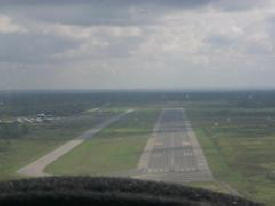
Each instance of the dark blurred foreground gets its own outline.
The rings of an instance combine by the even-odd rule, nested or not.
[[[104,178],[74,177],[51,177],[47,178],[30,179],[9,181],[0,183],[0,206],[18,206],[22,205],[51,206],[60,205],[73,206],[96,205],[100,206],[107,205],[140,205],[144,206],[151,205],[173,205],[196,206],[254,206],[261,205],[240,198],[228,195],[215,193],[202,189],[197,189],[178,185],[174,185],[163,183],[130,179]]]

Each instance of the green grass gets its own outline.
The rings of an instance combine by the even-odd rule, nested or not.
[[[0,156],[0,180],[4,180],[16,178],[21,177],[15,172],[19,169],[29,163],[37,159],[63,143],[63,140],[53,139],[36,139],[38,140],[32,139],[15,139],[7,141],[0,140],[1,149]]]
[[[107,175],[115,172],[131,170],[136,168],[140,156],[143,150],[147,140],[151,134],[153,126],[159,114],[159,109],[144,108],[130,114],[126,118],[119,121],[106,128],[96,135],[93,139],[85,141],[85,142],[47,167],[46,172],[57,175]]]
[[[111,172],[121,171],[125,171],[131,169],[135,167],[139,157],[140,151],[142,151],[144,147],[144,143],[147,138],[141,137],[133,137],[135,138],[122,139],[118,138],[106,139],[101,139],[89,140],[84,143],[73,151],[66,155],[62,157],[56,162],[49,166],[46,171],[52,174],[59,175],[94,175],[96,176],[107,175]]]
[[[215,101],[215,105],[208,102],[192,102],[192,104],[187,104],[187,113],[192,122],[195,131],[206,156],[210,167],[218,183],[229,185],[236,190],[242,195],[250,199],[265,203],[270,206],[275,204],[275,180],[274,176],[275,166],[275,123],[272,119],[275,115],[275,107],[245,108],[237,106],[232,102],[223,102]],[[209,182],[206,186],[213,187]]]
[[[274,93],[257,93],[253,99],[248,99],[246,94],[229,93],[217,94],[205,93],[199,94],[193,93],[185,103],[188,117],[192,121],[193,127],[203,148],[216,181],[191,183],[193,186],[204,187],[217,191],[228,192],[225,186],[229,185],[247,198],[267,203],[268,206],[275,205],[275,102]],[[116,171],[123,171],[135,168],[139,157],[148,138],[151,134],[152,127],[159,113],[159,109],[148,108],[148,103],[160,106],[167,106],[167,100],[181,102],[183,95],[179,94],[170,95],[155,99],[156,97],[150,93],[147,100],[138,96],[131,100],[130,104],[136,107],[137,111],[124,120],[118,121],[102,131],[92,140],[87,141],[51,165],[46,170],[55,174],[91,175],[106,174]],[[31,115],[42,109],[48,108],[61,114],[78,114],[73,118],[51,124],[36,125],[31,128],[31,133],[21,139],[13,139],[6,141],[0,140],[0,179],[6,179],[18,177],[15,172],[21,167],[35,160],[64,142],[77,136],[87,129],[92,128],[97,121],[93,118],[98,112],[84,113],[90,108],[98,104],[75,104],[65,109],[62,96],[62,102],[57,105],[53,102],[53,108],[47,107],[47,102],[40,106],[42,99],[38,103],[39,108],[33,107],[31,103],[21,108],[21,103],[9,109],[1,106],[1,116],[9,120],[9,114],[25,114],[27,107]],[[129,104],[129,96],[123,98],[123,104],[117,100],[108,102],[116,103],[118,107],[104,107],[104,115],[110,116],[124,111]],[[69,102],[79,98],[72,97]],[[12,111],[17,108],[17,113]],[[5,109],[10,111],[4,113]]]
[[[107,118],[114,113],[106,113],[102,114],[78,115],[71,116],[61,120],[55,122],[32,125],[30,129],[28,134],[21,138],[12,138],[8,140],[0,139],[0,180],[4,180],[16,178],[20,178],[20,176],[15,172],[22,167],[38,159],[45,154],[53,150],[64,143],[69,140],[77,137],[83,132],[93,127],[97,122],[96,115],[103,115]]]

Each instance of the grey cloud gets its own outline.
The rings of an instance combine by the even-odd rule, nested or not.
[[[84,4],[91,4],[117,6],[128,5],[126,6],[133,5],[141,5],[150,3],[160,6],[158,5],[173,6],[190,6],[192,7],[198,5],[202,5],[214,0],[192,0],[194,1],[186,0],[169,0],[171,1],[163,0],[76,0],[57,0],[59,1],[53,0],[23,0],[25,1],[19,0],[2,0],[1,3],[3,5],[58,5],[71,4],[75,5]]]
[[[35,0],[4,0],[1,4],[0,10],[22,19],[27,18],[50,22],[58,22],[63,24],[78,25],[117,25],[122,26],[155,24],[162,15],[175,11],[187,10],[201,8],[208,5],[212,5],[214,8],[226,11],[245,10],[262,5],[266,5],[269,0],[243,0],[239,1],[219,0],[89,0],[91,1],[85,0]]]
[[[84,25],[129,25],[150,24],[158,19],[159,16],[172,10],[178,10],[196,8],[207,5],[208,3],[216,0],[196,0],[192,1],[188,0],[150,0],[152,1],[144,0],[115,0],[117,1],[109,0],[93,0],[89,1],[85,0],[74,1],[70,0],[61,0],[57,1],[53,0],[39,0],[35,1],[29,0],[22,1],[18,0],[7,0],[2,3],[2,10],[8,12],[14,16],[19,16],[23,14],[26,17],[33,18],[37,20],[53,22],[57,22],[65,24]],[[24,11],[20,15],[20,10]]]
[[[131,55],[131,51],[135,51],[139,45],[142,40],[142,38],[134,37],[128,37],[126,38],[115,40],[114,41],[109,47],[102,50],[101,51],[100,53],[97,53],[97,56],[101,56],[103,58],[109,57],[114,58],[123,58],[130,57]]]
[[[132,88],[140,86],[147,88],[172,87],[199,87],[232,85],[232,78],[239,78],[239,86],[249,83],[252,68],[255,75],[260,78],[254,80],[260,85],[265,84],[262,80],[264,76],[269,76],[271,80],[274,58],[267,63],[265,43],[262,48],[255,39],[255,44],[247,47],[249,32],[245,31],[243,36],[228,32],[228,28],[233,25],[227,25],[223,22],[239,21],[234,17],[243,11],[248,11],[257,7],[267,5],[267,0],[241,0],[237,1],[221,0],[104,0],[1,0],[0,14],[8,15],[16,24],[25,26],[30,29],[28,33],[0,35],[0,67],[1,71],[0,80],[0,87],[13,88]],[[122,35],[107,34],[112,30],[100,30],[96,25],[113,26],[135,26],[142,31],[136,36],[127,36],[125,30],[121,31]],[[76,25],[74,30],[64,30],[59,33],[50,29],[45,33],[40,29],[44,26],[57,26],[61,24]],[[80,29],[94,30],[84,38],[70,39],[70,35],[81,33]],[[274,19],[269,19],[270,38],[274,39],[275,34]],[[177,47],[177,43],[182,47],[194,46],[195,53],[185,52]],[[179,21],[171,22],[159,21],[166,18],[179,19]],[[254,30],[265,35],[265,28],[258,27]],[[201,21],[205,16],[211,15],[213,21]],[[162,29],[146,31],[150,26]],[[168,50],[162,53],[162,41]],[[259,66],[265,68],[267,72],[258,71]],[[234,51],[241,53],[241,57],[233,55]],[[183,28],[187,28],[174,33],[175,28]],[[245,25],[246,18],[241,20],[241,26]],[[250,24],[256,19],[252,16],[248,23]],[[265,16],[264,11],[258,10],[261,15]],[[226,48],[233,48],[231,53]],[[207,10],[205,6],[215,9]],[[42,27],[36,27],[40,22]],[[236,73],[231,73],[233,68]],[[187,35],[187,40],[183,38]],[[205,38],[204,42],[200,41]],[[41,75],[43,78],[40,82]],[[219,53],[215,53],[217,49]]]
[[[213,1],[212,4],[214,7],[220,10],[231,12],[229,11],[238,11],[249,10],[255,8],[257,8],[269,5],[270,0],[232,0],[220,0],[218,1]]]
[[[0,62],[20,62],[24,63],[28,62],[37,63],[46,62],[49,60],[49,56],[55,53],[67,51],[65,50],[75,48],[78,46],[78,42],[72,42],[61,38],[50,36],[38,35],[12,34],[8,35],[0,34],[0,40],[1,44],[0,51]]]
[[[227,37],[226,36],[218,35],[215,35],[211,36],[206,39],[205,38],[205,42],[216,48],[220,48],[231,47],[235,42],[236,44],[236,39]]]
[[[272,54],[272,50],[270,46],[267,43],[259,41],[246,41],[244,38],[246,37],[234,37],[236,38],[220,35],[213,35],[209,37],[204,41],[204,42],[210,45],[211,48],[218,50],[233,50],[237,52],[243,52],[247,54],[249,54],[261,56],[268,55]]]
[[[268,48],[265,46],[258,44],[250,44],[252,45],[248,45],[246,49],[246,52],[249,54],[251,54],[259,56],[268,56],[272,55],[272,52],[270,48]]]
[[[275,16],[271,17],[267,19],[268,24],[268,28],[267,28],[269,33],[271,37],[274,37],[275,35]]]
[[[61,54],[57,57],[58,59],[69,62],[78,61],[86,61],[87,59],[97,61],[105,61],[108,59],[124,58],[125,59],[129,58],[132,56],[132,52],[135,51],[143,40],[141,37],[133,37],[115,38],[107,37],[110,39],[106,39],[102,41],[108,41],[108,46],[100,48],[100,47],[92,49],[91,48],[86,50],[81,50],[81,45],[80,47],[75,49],[74,51],[74,55],[66,55],[66,51],[63,55]],[[82,42],[86,45],[90,43],[88,42]]]

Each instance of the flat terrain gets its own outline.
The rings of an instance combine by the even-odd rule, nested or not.
[[[94,176],[111,175],[119,175],[126,176],[130,175],[129,171],[136,170],[139,158],[143,151],[148,138],[151,136],[153,127],[159,115],[160,110],[157,108],[144,107],[142,108],[137,108],[135,111],[109,126],[101,131],[91,139],[89,139],[56,161],[51,164],[46,168],[46,172],[57,175],[90,175]]]
[[[161,180],[170,182],[183,183],[191,181],[207,181],[212,180],[212,176],[207,164],[207,162],[202,152],[194,134],[193,134],[191,126],[184,116],[184,110],[181,108],[169,108],[163,110],[155,126],[153,136],[149,139],[143,155],[141,156],[138,167],[142,174],[136,177],[143,179]]]
[[[100,176],[104,175],[144,177],[148,179],[165,180],[227,193],[238,194],[249,199],[265,203],[269,206],[274,206],[275,200],[275,91],[206,92],[132,92],[77,93],[63,94],[58,93],[46,94],[24,94],[0,96],[5,105],[0,106],[0,119],[5,120],[12,120],[19,116],[35,115],[44,112],[57,117],[61,117],[59,121],[27,125],[25,132],[16,134],[2,127],[0,135],[0,180],[17,178],[21,177],[16,171],[82,134],[89,129],[120,113],[128,108],[136,108],[134,112],[102,129],[91,139],[87,140],[48,166],[45,172],[56,175],[85,175]],[[201,152],[206,156],[213,179],[203,178],[197,163]],[[192,138],[195,133],[201,149],[196,146],[196,138]],[[184,113],[177,111],[184,106]],[[161,108],[166,108],[160,115]],[[150,142],[146,145],[148,138]]]
[[[86,131],[95,126],[109,119],[115,115],[120,114],[116,111],[112,111],[108,107],[108,111],[103,110],[91,113],[92,114],[81,113],[68,116],[61,117],[60,120],[51,122],[30,125],[28,134],[21,137],[15,138],[8,138],[0,139],[0,180],[10,179],[23,177],[17,171],[23,167],[37,160],[43,156],[63,145],[67,142],[80,136]]]
[[[10,179],[18,178],[21,176],[17,172],[17,170],[34,161],[42,156],[46,154],[50,151],[63,144],[64,144],[65,140],[63,139],[57,140],[59,139],[31,139],[26,138],[22,139],[15,139],[7,141],[5,140],[0,140],[1,148],[6,148],[1,150],[0,155],[0,181]]]
[[[229,99],[226,101],[215,99],[212,101],[199,100],[190,102],[185,104],[188,116],[192,121],[193,127],[199,141],[208,160],[209,166],[216,180],[215,182],[201,183],[197,184],[191,183],[192,186],[206,187],[210,189],[215,188],[223,188],[221,191],[232,188],[244,197],[273,206],[275,202],[275,163],[275,129],[275,107],[270,100],[266,100],[262,98],[254,98],[250,100],[246,97],[237,101]]]
[[[91,138],[97,133],[101,130],[114,122],[119,120],[120,119],[124,116],[134,111],[130,109],[125,112],[125,113],[112,117],[109,119],[97,125],[93,128],[83,133],[82,135],[75,139],[67,142],[53,151],[45,155],[39,159],[18,170],[18,173],[24,176],[36,177],[47,176],[50,174],[45,173],[44,170],[48,165],[55,161],[59,158],[67,153],[77,146],[83,143],[85,139]]]

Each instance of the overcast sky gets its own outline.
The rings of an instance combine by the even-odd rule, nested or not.
[[[0,90],[11,89],[209,89],[216,88],[236,89],[275,88],[275,0],[146,0],[0,0]]]

